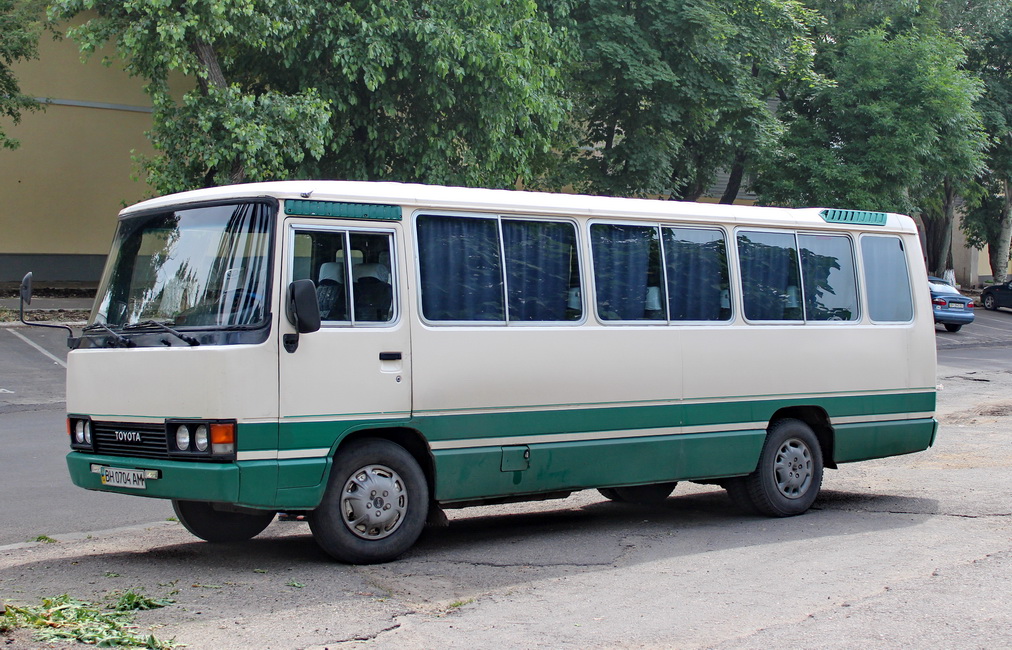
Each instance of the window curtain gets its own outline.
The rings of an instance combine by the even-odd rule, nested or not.
[[[219,247],[218,258],[222,262],[221,290],[226,299],[219,303],[218,325],[242,325],[255,323],[263,319],[267,287],[267,267],[269,257],[266,253],[270,227],[270,210],[266,205],[257,203],[236,206],[223,232]]]
[[[738,243],[742,280],[745,316],[751,320],[803,320],[797,250],[793,233],[753,232],[739,232]]]
[[[605,320],[647,320],[646,307],[651,242],[656,238],[656,230],[652,227],[632,226],[609,224],[596,224],[591,227],[591,239],[594,263],[597,305],[600,317]]]
[[[664,228],[663,235],[669,297],[669,311],[671,320],[707,321],[728,319],[730,315],[728,299],[729,286],[726,247],[723,234],[716,231],[680,228]]]
[[[493,219],[465,218],[424,215],[417,219],[418,246],[420,270],[422,309],[425,318],[435,321],[505,321],[502,273],[500,262],[497,221]]]
[[[509,317],[511,321],[565,321],[570,283],[570,270],[576,246],[576,237],[574,228],[571,224],[552,222],[520,221],[503,220],[502,227],[506,264]]]

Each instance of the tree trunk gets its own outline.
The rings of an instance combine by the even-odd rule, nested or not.
[[[192,46],[192,50],[206,70],[206,77],[198,77],[198,82],[204,95],[208,95],[209,87],[212,86],[218,89],[223,89],[227,87],[227,83],[221,68],[213,45],[198,39]]]
[[[192,50],[205,69],[206,76],[198,76],[198,82],[203,96],[208,96],[212,87],[218,90],[223,90],[229,87],[222,70],[213,44],[200,40],[195,40],[192,45]],[[235,184],[244,182],[246,178],[245,167],[241,159],[236,158],[231,161],[228,173],[228,183]],[[209,169],[206,178],[214,179],[215,169]]]
[[[719,203],[724,204],[733,204],[738,195],[744,175],[745,154],[740,150],[736,152],[729,175],[727,185]]]
[[[924,214],[925,238],[926,242],[927,264],[929,272],[938,277],[943,277],[949,257],[951,245],[951,234],[952,224],[954,220],[956,199],[954,187],[947,178],[943,185],[943,202],[940,214],[930,217]]]
[[[1010,182],[1006,177],[1003,181],[1004,198],[1000,220],[1001,225],[1000,234],[996,242],[989,242],[989,263],[995,283],[1003,283],[1006,279],[1012,242],[1012,197],[1009,193],[1010,189]]]

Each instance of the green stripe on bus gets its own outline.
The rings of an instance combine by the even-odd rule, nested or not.
[[[388,205],[355,203],[332,201],[289,200],[285,201],[285,213],[291,216],[315,216],[341,218],[398,221],[402,219],[401,207],[394,205]]]

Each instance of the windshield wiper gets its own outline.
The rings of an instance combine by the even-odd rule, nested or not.
[[[128,348],[136,346],[135,342],[123,336],[108,326],[102,323],[94,323],[94,324],[84,327],[82,331],[85,332],[91,332],[99,330],[103,331],[109,334],[116,343],[115,347],[124,347]]]
[[[196,338],[183,333],[176,330],[163,323],[152,320],[148,320],[124,326],[123,330],[128,330],[132,331],[150,328],[156,328],[171,334],[192,346],[201,345]]]

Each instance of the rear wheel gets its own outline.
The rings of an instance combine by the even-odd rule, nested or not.
[[[949,332],[953,333],[957,332],[961,329],[962,325],[960,324],[944,324],[945,329]]]
[[[661,503],[668,498],[677,485],[677,481],[667,483],[609,488],[602,488],[598,490],[601,495],[613,501],[646,505]]]
[[[339,561],[356,564],[369,564],[394,560],[414,544],[424,527],[429,504],[428,486],[423,473],[415,459],[402,447],[390,441],[379,439],[353,441],[338,452],[332,469],[328,488],[319,507],[309,514],[309,524],[318,545],[326,552]]]
[[[985,294],[982,299],[983,306],[988,310],[992,310],[992,311],[997,309],[997,304],[995,298],[992,294]]]
[[[815,500],[821,487],[823,472],[823,462],[821,450],[818,440],[811,428],[801,420],[786,419],[778,422],[771,427],[764,444],[756,471],[745,477],[726,481],[725,486],[733,501],[747,511],[778,517],[794,516],[806,512]]]
[[[208,502],[173,500],[172,504],[177,517],[184,527],[194,535],[209,542],[219,543],[245,541],[259,534],[271,523],[275,515],[274,511],[254,512],[237,512],[216,509],[212,503]]]

